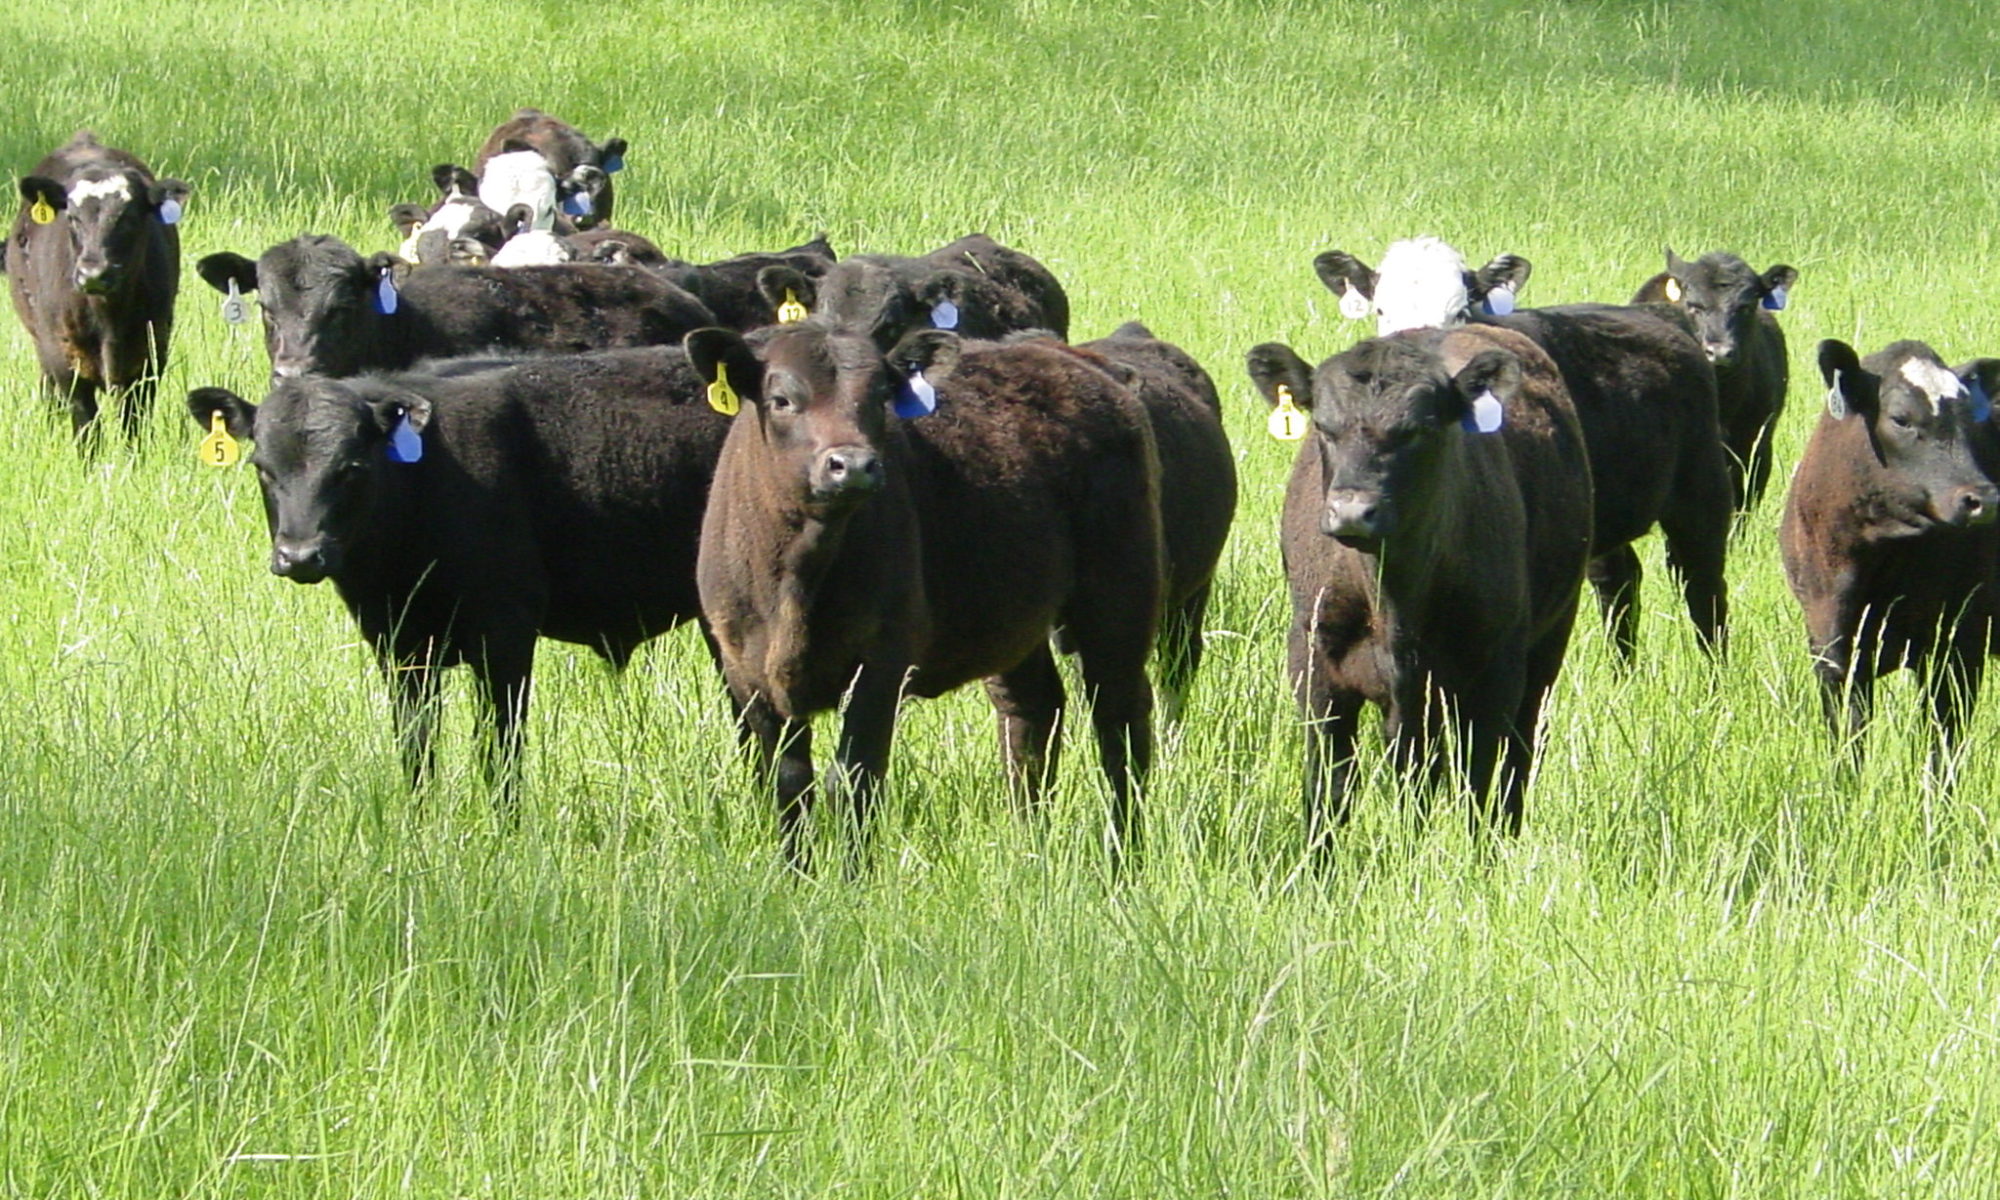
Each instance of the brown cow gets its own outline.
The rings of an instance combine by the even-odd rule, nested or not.
[[[1485,799],[1500,749],[1506,747],[1499,818],[1508,832],[1519,831],[1541,705],[1562,664],[1592,539],[1591,475],[1582,429],[1556,366],[1532,341],[1512,330],[1468,325],[1451,330],[1415,329],[1363,342],[1311,370],[1287,347],[1271,342],[1249,352],[1249,373],[1274,406],[1290,400],[1312,415],[1288,485],[1281,539],[1294,610],[1289,639],[1289,671],[1309,729],[1303,795],[1309,848],[1323,856],[1349,809],[1348,789],[1362,703],[1372,702],[1385,713],[1385,736],[1405,773],[1421,767],[1435,783],[1445,771],[1446,730],[1454,727],[1459,760],[1474,796],[1474,825],[1491,816]]]
[[[1991,455],[1990,397],[2000,385],[2000,359],[1982,359],[1952,370],[1923,342],[1899,341],[1863,360],[1846,343],[1827,339],[1817,353],[1828,404],[1793,476],[1780,533],[1787,580],[1804,613],[1825,715],[1836,739],[1846,739],[1849,765],[1858,765],[1876,677],[1907,666],[1920,674],[1938,734],[1931,767],[1945,767],[1962,722],[1976,699],[1994,614],[1993,574],[2000,543],[1996,490],[1980,460]]]
[[[1155,633],[1161,585],[1156,456],[1145,412],[1129,390],[1064,348],[1039,342],[1005,345],[966,343],[945,330],[917,330],[885,355],[867,336],[839,332],[816,318],[745,338],[733,330],[699,329],[685,340],[690,359],[705,380],[724,383],[743,403],[724,444],[703,528],[697,579],[728,683],[767,779],[774,767],[782,842],[792,864],[805,867],[804,825],[813,793],[809,718],[848,700],[830,784],[849,795],[857,856],[871,803],[888,766],[896,708],[903,692],[933,697],[976,679],[986,679],[1016,792],[1032,802],[1054,765],[1065,692],[1047,639],[1057,624],[1068,628],[1080,655],[1103,767],[1112,785],[1114,854],[1139,838],[1135,795],[1150,765],[1150,694],[1144,664]]]

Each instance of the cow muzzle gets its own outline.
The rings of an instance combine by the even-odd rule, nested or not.
[[[1704,340],[1703,347],[1706,357],[1714,367],[1726,368],[1732,364],[1735,351],[1735,344]]]
[[[1340,488],[1328,491],[1320,528],[1323,533],[1357,549],[1370,549],[1390,532],[1393,521],[1380,493],[1371,489]]]
[[[104,295],[114,290],[119,278],[119,272],[113,267],[107,264],[99,265],[86,265],[79,263],[75,272],[75,284],[80,291],[88,295]]]
[[[814,500],[823,503],[859,499],[880,489],[885,481],[884,466],[878,454],[869,447],[856,445],[830,447],[816,457],[809,480]]]
[[[1981,527],[1990,524],[2000,515],[2000,493],[1992,484],[1977,484],[1951,489],[1941,498],[1936,515],[1941,523],[1963,528]]]
[[[340,560],[339,547],[322,538],[300,539],[274,539],[270,567],[273,573],[302,584],[313,584],[321,581],[338,569]]]

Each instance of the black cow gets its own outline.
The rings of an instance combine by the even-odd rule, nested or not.
[[[1734,254],[1711,253],[1690,264],[1666,250],[1668,270],[1647,281],[1637,292],[1633,303],[1673,303],[1682,307],[1693,321],[1697,336],[1715,370],[1723,442],[1729,451],[1732,483],[1739,512],[1757,506],[1765,492],[1772,467],[1772,438],[1788,392],[1789,368],[1785,337],[1774,313],[1783,309],[1797,270],[1781,263],[1760,274]]]
[[[728,422],[711,409],[680,347],[656,347],[501,363],[444,363],[407,373],[282,379],[260,407],[220,388],[199,388],[188,397],[189,412],[204,429],[219,411],[232,437],[255,440],[254,454],[272,538],[270,570],[302,584],[329,578],[372,646],[392,688],[400,742],[413,786],[428,770],[439,671],[460,663],[472,666],[495,731],[486,766],[503,779],[502,804],[511,808],[513,770],[527,708],[535,642],[539,636],[586,645],[620,668],[643,642],[699,615],[695,568],[703,507]]]
[[[1492,288],[1506,284],[1507,301],[1525,275],[1526,261],[1504,255],[1479,273],[1469,272],[1455,250],[1432,238],[1393,245],[1378,276],[1339,251],[1320,256],[1321,278],[1334,292],[1361,291],[1381,314],[1381,331],[1473,322],[1517,330],[1534,340],[1557,365],[1584,431],[1595,481],[1595,549],[1589,572],[1621,661],[1630,663],[1637,653],[1637,598],[1643,569],[1631,543],[1659,525],[1699,641],[1713,655],[1724,648],[1727,623],[1726,555],[1734,502],[1727,453],[1720,438],[1714,371],[1695,336],[1688,314],[1672,305],[1618,306],[1583,304],[1517,310],[1494,302]],[[1357,269],[1329,270],[1336,257]]]
[[[366,259],[335,237],[308,235],[271,247],[256,261],[224,251],[198,261],[197,270],[213,288],[258,291],[274,378],[308,373],[347,377],[365,370],[407,368],[422,358],[480,354],[499,349],[567,353],[621,346],[665,344],[715,320],[701,302],[649,269],[579,264],[506,269],[445,266],[410,272],[394,255],[378,254]]]
[[[742,254],[705,264],[664,263],[659,269],[668,278],[702,300],[716,314],[718,324],[746,332],[779,322],[785,301],[781,285],[775,302],[763,289],[760,282],[767,270],[780,269],[790,278],[803,279],[809,288],[835,267],[835,255],[823,233],[811,241],[778,252]],[[811,305],[801,297],[799,303],[808,309]]]
[[[1779,536],[1787,579],[1804,612],[1824,713],[1836,739],[1846,741],[1850,764],[1858,764],[1876,678],[1906,666],[1918,672],[1938,735],[1931,766],[1948,768],[1950,751],[1976,700],[1996,608],[1993,571],[2000,556],[2000,499],[1988,473],[1995,465],[1989,399],[2000,390],[2000,359],[1981,359],[1952,370],[1925,343],[1901,340],[1862,360],[1847,343],[1827,339],[1817,352],[1828,401],[1792,479]]]
[[[623,169],[627,141],[614,136],[601,143],[594,142],[574,127],[536,108],[522,108],[490,134],[476,156],[474,171],[483,177],[489,159],[522,148],[540,152],[558,182],[564,185],[563,210],[581,230],[612,221],[615,189],[610,176]]]
[[[1272,342],[1249,351],[1248,372],[1274,407],[1289,402],[1310,412],[1312,427],[1297,455],[1286,495],[1281,537],[1294,614],[1289,633],[1289,674],[1309,730],[1303,791],[1308,846],[1322,854],[1350,809],[1348,793],[1361,706],[1370,701],[1384,712],[1384,733],[1400,768],[1438,780],[1447,768],[1448,730],[1474,797],[1475,826],[1491,816],[1485,797],[1504,746],[1499,817],[1505,830],[1519,830],[1542,703],[1562,664],[1591,541],[1591,479],[1583,434],[1555,364],[1533,342],[1509,329],[1420,329],[1363,342],[1312,370],[1287,347]]]
[[[82,131],[41,161],[19,184],[23,202],[6,245],[4,264],[17,314],[35,342],[44,391],[56,405],[68,404],[73,430],[81,436],[98,415],[101,391],[123,392],[121,424],[128,436],[136,436],[167,362],[180,272],[178,223],[190,189],[178,179],[156,179],[144,163],[130,153],[102,145],[90,131]]]
[[[792,269],[777,266],[759,273],[759,287],[774,310],[789,296],[844,328],[868,334],[886,351],[914,328],[944,328],[972,338],[999,338],[1018,331],[1046,330],[1065,340],[1069,334],[1069,302],[1061,283],[1037,260],[977,232],[916,259],[885,255],[857,255],[841,260],[817,282]]]

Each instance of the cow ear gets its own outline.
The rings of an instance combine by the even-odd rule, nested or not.
[[[398,423],[407,420],[412,431],[421,433],[428,424],[434,410],[430,400],[412,391],[397,388],[370,395],[367,402],[377,428],[386,435],[394,431]]]
[[[1970,361],[1954,368],[1954,372],[1965,386],[1971,398],[1971,405],[1975,420],[1983,422],[1991,418],[1992,398],[2000,393],[2000,359],[1984,358]]]
[[[1475,273],[1475,289],[1478,295],[1482,296],[1496,289],[1504,287],[1518,294],[1527,282],[1532,270],[1532,263],[1524,257],[1512,254],[1503,254],[1496,257]]]
[[[1437,414],[1441,422],[1458,421],[1474,432],[1491,433],[1500,427],[1504,402],[1518,394],[1522,378],[1521,363],[1512,353],[1498,349],[1488,349],[1477,354],[1454,375],[1451,399],[1441,406]]]
[[[205,256],[197,261],[196,270],[202,279],[219,292],[228,293],[232,280],[239,292],[248,293],[257,290],[257,265],[254,261],[233,252],[219,252]]]
[[[503,214],[501,223],[504,237],[510,239],[529,229],[534,223],[534,209],[527,204],[514,204]]]
[[[962,356],[962,341],[959,335],[948,330],[933,328],[919,328],[911,331],[899,340],[885,356],[898,372],[907,375],[921,372],[932,384],[941,383],[955,370]]]
[[[1760,282],[1766,295],[1781,289],[1789,289],[1797,280],[1799,273],[1788,265],[1780,264],[1770,268],[1760,276]]]
[[[939,271],[928,276],[914,289],[919,308],[925,310],[927,322],[934,329],[955,331],[960,329],[967,301],[967,277],[955,271]]]
[[[689,361],[705,385],[713,385],[720,376],[737,395],[761,404],[764,366],[738,331],[717,327],[706,327],[689,332],[682,341]]]
[[[390,206],[389,215],[392,225],[401,236],[407,238],[415,234],[429,219],[424,206],[414,203],[400,203]]]
[[[221,412],[226,430],[233,439],[254,440],[254,430],[257,407],[230,390],[218,387],[204,387],[191,390],[187,397],[187,405],[191,418],[204,430],[210,428],[215,414]]]
[[[1330,249],[1314,259],[1315,270],[1323,284],[1337,296],[1344,296],[1351,289],[1371,302],[1379,276],[1376,271],[1344,251]]]
[[[1669,275],[1679,276],[1685,273],[1688,264],[1682,259],[1669,247],[1663,247]]]
[[[612,137],[599,144],[599,160],[608,174],[623,168],[623,158],[628,149],[627,140],[621,137]],[[608,165],[615,161],[617,166]]]
[[[477,193],[477,179],[470,171],[456,164],[445,163],[434,166],[431,173],[432,180],[441,197],[449,197],[454,193],[469,196]]]
[[[1274,407],[1282,403],[1278,388],[1283,387],[1295,407],[1309,411],[1312,405],[1311,369],[1288,345],[1272,342],[1253,347],[1246,355],[1246,369],[1251,379],[1268,403]]]
[[[400,289],[412,269],[412,265],[395,254],[388,252],[377,252],[364,261],[364,273],[369,280],[379,279],[385,271],[389,273],[396,287]]]
[[[177,205],[184,206],[191,192],[190,186],[183,181],[171,178],[155,180],[147,189],[148,200],[155,209],[159,209],[170,201]]]
[[[24,202],[31,205],[42,201],[57,212],[67,208],[67,192],[53,180],[46,177],[32,175],[21,178],[19,187]]]
[[[1834,339],[1825,339],[1818,347],[1817,358],[1823,381],[1829,386],[1826,398],[1828,414],[1839,421],[1854,412],[1871,419],[1877,408],[1879,380],[1861,367],[1858,355],[1847,343]]]
[[[507,138],[498,152],[502,154],[532,151],[536,148],[528,142],[518,137]]]
[[[811,278],[794,268],[782,265],[771,265],[760,269],[755,279],[758,291],[775,311],[788,302],[788,296],[809,310],[816,306],[817,299],[816,286]]]

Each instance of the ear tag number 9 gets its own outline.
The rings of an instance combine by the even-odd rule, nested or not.
[[[793,289],[787,288],[785,292],[785,300],[777,309],[777,315],[780,323],[789,324],[801,322],[807,319],[808,311],[805,305],[798,300]]]
[[[227,292],[222,305],[222,316],[226,323],[237,326],[246,320],[246,308],[235,279],[231,278],[227,282]]]
[[[55,211],[46,198],[38,196],[29,211],[31,219],[36,225],[47,225],[52,223],[55,218]]]
[[[718,374],[715,380],[708,385],[706,394],[708,402],[715,411],[726,416],[735,416],[740,409],[740,398],[728,382],[724,370],[718,365]]]
[[[1303,439],[1307,431],[1309,423],[1304,413],[1296,407],[1289,386],[1281,384],[1276,388],[1278,404],[1267,420],[1267,430],[1272,437],[1281,441],[1297,441]]]
[[[198,454],[202,462],[212,467],[220,468],[235,465],[240,459],[240,444],[227,433],[223,411],[219,410],[212,411],[210,433],[199,442]]]

